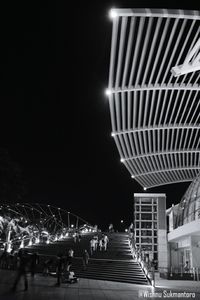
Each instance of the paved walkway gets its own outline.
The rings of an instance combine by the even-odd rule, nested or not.
[[[158,299],[162,298],[169,299],[193,299],[200,300],[200,282],[186,281],[172,281],[161,279],[156,281],[157,287],[154,289],[150,286],[137,285],[122,283],[103,281],[84,279],[80,279],[78,283],[72,284],[63,284],[59,287],[54,286],[56,279],[52,277],[45,278],[38,273],[34,279],[29,278],[29,287],[28,291],[23,291],[23,285],[21,281],[15,293],[10,292],[15,276],[15,272],[0,270],[0,300],[43,300],[96,300],[124,300],[147,299]],[[195,298],[175,297],[177,296],[170,297],[170,291],[175,292],[190,292],[195,293]],[[153,296],[149,293],[154,293],[155,298]],[[164,295],[164,291],[166,291]]]

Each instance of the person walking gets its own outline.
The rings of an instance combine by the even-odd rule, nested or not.
[[[27,253],[25,249],[20,249],[18,253],[18,272],[12,288],[12,291],[15,291],[18,283],[20,280],[23,275],[24,281],[24,291],[28,290],[27,270],[29,261],[29,258]]]
[[[85,249],[83,253],[82,262],[83,260],[83,270],[86,270],[87,268],[87,267],[89,260],[89,254],[87,250]]]

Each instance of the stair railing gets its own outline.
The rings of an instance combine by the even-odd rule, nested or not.
[[[140,252],[135,243],[134,237],[131,235],[129,235],[129,243],[133,259],[134,259],[138,262],[142,269],[147,279],[154,288],[155,284],[155,268],[153,264],[151,265],[148,264],[143,260],[141,252]]]

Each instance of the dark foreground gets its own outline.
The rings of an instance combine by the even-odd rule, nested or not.
[[[20,282],[15,293],[11,292],[12,285],[16,275],[15,271],[0,270],[0,300],[10,300],[14,299],[27,300],[77,300],[81,299],[82,300],[124,300],[147,299],[160,299],[159,295],[152,296],[150,293],[162,293],[164,289],[169,295],[170,291],[175,292],[188,292],[195,293],[195,298],[188,298],[167,297],[167,299],[200,299],[200,288],[198,282],[184,282],[161,280],[157,280],[157,287],[154,289],[150,286],[139,285],[99,280],[83,279],[79,279],[78,283],[68,284],[63,283],[60,287],[55,287],[56,278],[52,277],[44,277],[38,273],[33,280],[28,274],[29,287],[27,291],[24,291],[24,286],[22,280]],[[162,297],[164,300],[164,293]]]

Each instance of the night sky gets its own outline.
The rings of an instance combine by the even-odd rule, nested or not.
[[[108,79],[112,23],[108,17],[108,12],[111,7],[126,8],[142,7],[196,9],[200,6],[191,1],[186,5],[173,1],[98,1],[82,1],[80,5],[74,1],[63,6],[58,4],[50,6],[22,5],[18,2],[14,6],[10,4],[1,8],[1,95],[0,120],[1,132],[0,147],[6,148],[13,160],[19,163],[23,171],[23,175],[27,183],[28,191],[25,201],[58,205],[82,217],[92,223],[105,229],[111,221],[117,229],[122,218],[125,222],[125,226],[129,225],[132,220],[133,193],[143,192],[142,188],[131,178],[126,168],[120,163],[118,151],[111,135],[110,115],[108,101],[104,94]],[[165,186],[148,190],[148,192],[167,192],[167,207],[172,203],[178,203],[189,185],[185,183]]]

